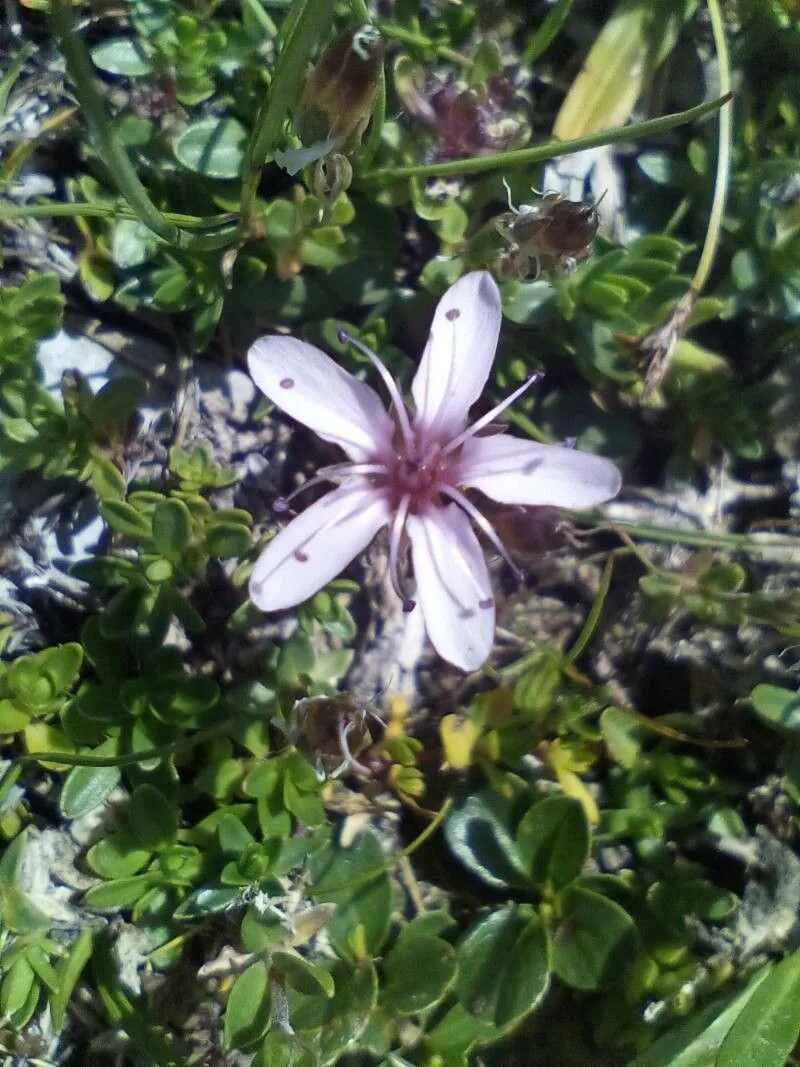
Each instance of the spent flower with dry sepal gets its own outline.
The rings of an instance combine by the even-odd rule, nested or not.
[[[464,490],[475,490],[505,505],[590,508],[616,497],[622,481],[618,470],[609,460],[562,446],[543,444],[501,433],[494,419],[538,378],[534,375],[498,405],[468,426],[468,413],[483,391],[495,354],[501,322],[500,292],[487,272],[474,272],[460,279],[444,294],[436,309],[429,338],[411,388],[415,411],[409,413],[399,388],[375,354],[363,349],[383,379],[392,403],[388,412],[375,392],[314,347],[293,337],[269,336],[256,341],[248,353],[249,369],[258,387],[284,411],[348,453],[349,462],[321,468],[312,482],[332,481],[339,484],[299,515],[271,541],[256,563],[250,582],[250,598],[263,611],[278,611],[302,603],[335,577],[386,526],[389,531],[389,567],[393,585],[409,612],[419,603],[429,638],[440,656],[467,672],[479,668],[491,651],[495,624],[495,600],[476,528],[519,574],[495,529]],[[410,545],[417,591],[413,600],[401,576],[406,537]],[[285,511],[289,502],[280,499],[277,510]]]

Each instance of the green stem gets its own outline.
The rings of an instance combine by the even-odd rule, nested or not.
[[[448,47],[439,45],[420,32],[390,22],[378,21],[377,26],[382,35],[408,45],[433,52],[441,58],[467,69],[473,66],[472,60]]]
[[[572,666],[580,656],[590,641],[596,629],[610,586],[614,560],[610,555],[605,564],[598,591],[586,620],[573,646],[564,656],[563,662],[567,666]]]
[[[525,64],[532,65],[546,50],[557,36],[568,17],[573,0],[559,0],[549,12],[525,48],[522,59]]]
[[[21,763],[32,762],[45,762],[69,766],[116,767],[131,765],[155,758],[165,758],[188,750],[232,729],[235,724],[233,720],[229,719],[172,743],[117,756],[74,755],[62,752],[33,752],[18,757]]]
[[[100,205],[85,202],[30,204],[16,205],[0,199],[0,221],[27,218],[81,217],[136,220],[139,216],[133,211],[125,207]],[[202,217],[164,211],[163,218],[170,222],[187,229],[210,230],[236,221],[238,216],[233,213]]]
[[[244,162],[240,209],[239,239],[244,240],[249,234],[253,217],[255,200],[264,162],[274,151],[291,106],[297,99],[306,74],[306,66],[312,50],[317,42],[330,27],[333,16],[333,0],[296,0],[286,18],[291,26],[288,38],[280,52],[268,95],[260,110],[248,144]]]
[[[691,285],[692,290],[699,294],[707,283],[719,243],[729,184],[733,106],[729,101],[721,107],[719,118],[718,147],[714,194],[703,249]],[[723,22],[718,0],[708,0],[708,7],[719,67],[721,95],[729,95],[731,87],[730,62]]]
[[[74,84],[76,95],[99,154],[122,195],[140,220],[170,245],[186,247],[185,237],[178,228],[167,220],[152,202],[138,176],[122,144],[113,130],[100,95],[95,84],[95,73],[87,51],[73,24],[71,0],[52,0],[51,15],[54,34]]]
[[[637,124],[613,128],[569,141],[553,141],[530,148],[454,161],[383,168],[367,172],[360,177],[364,183],[384,184],[411,177],[427,178],[479,174],[525,166],[607,144],[630,141],[659,134],[676,127],[702,118],[717,110],[730,99],[730,94],[687,110]]]
[[[584,514],[572,517],[578,524],[612,532],[623,531],[631,537],[646,541],[681,544],[691,547],[705,547],[727,549],[744,552],[755,555],[772,552],[784,548],[797,554],[800,560],[799,540],[787,537],[782,541],[756,542],[746,535],[736,534],[720,534],[706,531],[664,527],[649,524],[605,519],[601,516]]]
[[[271,40],[277,36],[278,32],[278,27],[258,0],[242,0],[242,7],[248,10],[264,32],[266,39]]]

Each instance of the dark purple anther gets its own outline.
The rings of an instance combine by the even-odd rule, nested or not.
[[[340,343],[342,344],[346,344],[350,342],[350,336],[347,331],[342,328],[338,330],[337,336]]]

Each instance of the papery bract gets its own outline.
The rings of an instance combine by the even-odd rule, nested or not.
[[[429,338],[411,388],[416,411],[409,413],[398,387],[375,355],[359,345],[377,368],[390,394],[391,407],[388,413],[375,392],[313,346],[286,336],[265,337],[255,342],[248,354],[249,369],[258,387],[284,411],[345,451],[351,462],[320,469],[317,480],[341,483],[291,521],[272,541],[259,558],[250,581],[250,597],[263,611],[276,611],[302,603],[333,578],[385,527],[389,529],[389,573],[407,611],[416,606],[400,582],[401,560],[406,537],[410,544],[418,601],[429,637],[440,656],[466,671],[480,667],[492,648],[496,609],[486,564],[474,527],[488,539],[513,568],[512,560],[489,522],[463,490],[473,488],[501,504],[589,509],[614,497],[622,484],[619,472],[609,460],[562,446],[541,444],[492,431],[494,418],[535,380],[535,375],[495,408],[467,427],[468,410],[479,398],[491,369],[501,324],[500,296],[493,278],[483,271],[461,277],[443,296],[436,309]]]

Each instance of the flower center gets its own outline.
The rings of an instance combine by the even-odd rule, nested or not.
[[[390,484],[393,496],[399,499],[405,496],[410,496],[412,509],[421,503],[429,501],[438,491],[444,479],[446,468],[435,453],[431,458],[402,455],[397,455],[390,471]]]

